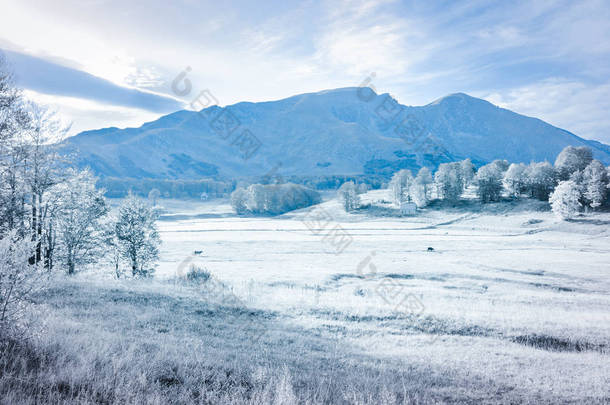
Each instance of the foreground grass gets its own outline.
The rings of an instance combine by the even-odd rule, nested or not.
[[[170,283],[126,281],[105,283],[60,279],[38,297],[38,318],[45,320],[38,333],[27,340],[17,341],[4,339],[0,349],[0,403],[177,403],[230,404],[355,403],[519,403],[533,400],[532,393],[481,374],[418,363],[407,364],[399,358],[374,358],[349,347],[344,340],[301,328],[287,321],[286,316],[276,312],[250,309],[212,299],[192,288],[176,286]],[[572,402],[569,398],[547,396],[534,398],[537,403]],[[609,399],[595,393],[585,394],[579,399],[594,403]]]

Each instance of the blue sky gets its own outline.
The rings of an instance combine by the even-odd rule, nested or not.
[[[468,1],[270,1],[262,2],[177,0],[173,1],[63,0],[11,0],[3,2],[0,20],[0,48],[5,50],[28,97],[57,107],[64,118],[73,121],[73,131],[110,126],[135,126],[182,107],[206,88],[224,105],[242,101],[263,101],[287,97],[299,93],[357,85],[374,72],[373,86],[380,92],[388,92],[406,105],[422,105],[453,92],[465,92],[523,114],[537,117],[589,139],[610,143],[610,5],[607,1],[540,1],[512,2]],[[192,92],[180,98],[172,92],[171,83],[188,66]]]

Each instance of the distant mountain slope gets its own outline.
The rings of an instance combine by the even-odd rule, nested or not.
[[[610,147],[595,141],[589,141],[537,119],[524,116],[462,93],[450,95],[424,106],[410,107],[400,105],[387,94],[377,95],[368,89],[342,88],[315,93],[303,94],[277,101],[256,103],[244,102],[222,108],[215,106],[200,111],[179,111],[137,128],[120,129],[110,128],[83,132],[64,141],[63,149],[77,152],[79,163],[90,167],[100,175],[113,177],[191,179],[206,177],[241,177],[269,173],[275,166],[282,175],[301,175],[389,173],[401,168],[417,169],[423,165],[434,167],[440,163],[469,157],[479,164],[497,159],[506,159],[512,162],[553,161],[559,152],[567,145],[586,145],[592,148],[596,157],[606,164],[610,164]],[[260,148],[248,159],[243,158],[254,150],[246,140],[253,140],[253,134],[260,143]]]

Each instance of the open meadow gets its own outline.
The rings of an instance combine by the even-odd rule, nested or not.
[[[46,320],[29,344],[38,346],[34,360],[24,351],[22,361],[1,365],[5,371],[22,367],[19,379],[3,378],[0,390],[5,403],[41,399],[82,402],[173,403],[191,402],[212,403],[522,403],[608,403],[610,397],[610,215],[602,213],[568,222],[557,221],[545,203],[523,200],[482,205],[471,198],[454,209],[433,204],[414,217],[399,217],[391,204],[386,204],[387,189],[363,195],[363,208],[347,215],[334,199],[310,208],[275,217],[237,217],[226,203],[163,200],[164,214],[158,223],[162,241],[161,258],[154,280],[114,280],[111,269],[53,280],[50,288],[40,294],[36,309]],[[197,281],[184,279],[191,264],[209,271]]]

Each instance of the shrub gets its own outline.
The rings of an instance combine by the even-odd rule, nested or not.
[[[205,268],[192,264],[191,265],[186,274],[186,279],[189,283],[198,284],[202,284],[208,281],[211,277],[211,273]]]
[[[24,238],[20,238],[14,230],[0,240],[0,330],[3,334],[7,334],[17,329],[22,319],[31,295],[35,292],[41,284],[42,268],[41,264],[30,264],[29,260],[34,252],[34,243]]]

